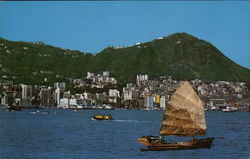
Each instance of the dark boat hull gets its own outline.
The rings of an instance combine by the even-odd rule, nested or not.
[[[140,138],[138,139],[139,143],[143,144],[148,147],[146,148],[141,148],[141,151],[158,151],[175,150],[180,150],[193,149],[210,148],[211,148],[212,144],[214,138],[213,138],[195,139],[187,142],[169,143],[165,142],[161,142],[153,143],[149,141],[148,143],[146,138]]]
[[[21,107],[17,106],[12,106],[7,109],[10,111],[21,111]]]
[[[108,119],[98,118],[92,117],[93,120],[114,120],[112,119]]]

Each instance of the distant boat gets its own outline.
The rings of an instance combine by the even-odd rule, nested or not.
[[[77,108],[72,110],[75,112],[79,111],[78,110]]]
[[[94,120],[113,120],[114,119],[110,114],[108,115],[96,115],[91,118]]]
[[[30,112],[30,114],[41,114],[42,115],[49,114],[49,112],[47,111],[42,111],[36,110],[38,111]]]
[[[227,106],[225,109],[222,109],[223,112],[236,112],[237,110],[237,108]]]
[[[194,149],[205,148],[211,148],[212,144],[214,138],[209,138],[195,139],[194,136],[201,135],[206,135],[206,129],[207,131],[205,117],[203,107],[204,109],[203,103],[199,97],[195,92],[192,87],[188,82],[184,82],[179,88],[172,96],[170,101],[168,103],[162,122],[160,131],[160,135],[188,136],[192,136],[193,137],[190,141],[171,143],[166,142],[162,136],[145,136],[138,138],[138,142],[148,147],[146,148],[141,148],[141,151],[153,151],[174,150]]]
[[[21,111],[21,107],[19,106],[9,106],[8,109],[10,111]]]
[[[106,109],[114,109],[111,105],[103,104],[103,108]]]

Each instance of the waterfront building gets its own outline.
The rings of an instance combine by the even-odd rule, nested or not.
[[[77,100],[75,99],[69,99],[69,107],[72,108],[77,108]]]
[[[158,104],[160,104],[160,99],[161,99],[159,94],[155,94],[154,97],[154,102]]]
[[[108,103],[108,97],[106,93],[104,92],[102,93],[96,93],[96,105],[103,105],[104,103]]]
[[[221,110],[225,108],[226,108],[227,104],[226,99],[211,99],[210,98],[209,103],[210,108],[208,109],[217,110]]]
[[[13,93],[9,91],[7,93],[7,91],[3,93],[1,97],[1,105],[5,106],[9,106],[13,105]]]
[[[33,89],[32,85],[26,85],[22,84],[20,85],[21,87],[21,99],[18,99],[16,100],[19,105],[23,107],[31,107],[32,105],[32,101]]]
[[[153,96],[149,95],[148,97],[147,95],[147,99],[146,108],[149,110],[153,110],[154,109],[153,102]]]
[[[40,99],[40,106],[43,107],[53,107],[54,105],[54,101],[52,97],[51,90],[50,88],[42,88],[40,91],[39,95]]]
[[[165,96],[161,96],[160,101],[160,108],[164,110],[166,109],[166,97]]]
[[[13,81],[7,80],[1,80],[1,105],[5,105],[8,106],[6,105],[10,106],[14,104],[14,94],[13,85]]]
[[[22,92],[22,99],[31,99],[32,97],[32,85],[27,85],[21,84]]]
[[[60,105],[61,91],[60,87],[57,87],[55,90],[55,99],[56,105]]]
[[[68,108],[69,108],[69,98],[61,98],[60,101],[60,105],[57,106],[57,108],[65,108],[63,109]]]

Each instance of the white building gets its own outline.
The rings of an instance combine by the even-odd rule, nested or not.
[[[60,105],[56,106],[59,108],[69,108],[69,99],[67,98],[64,98],[60,99]]]
[[[64,82],[55,82],[54,84],[54,88],[61,88],[63,91],[66,87],[66,83]]]
[[[60,87],[57,87],[55,91],[55,97],[57,105],[60,105]]]
[[[116,89],[109,89],[109,102],[113,103],[117,103],[117,98],[120,97],[120,92]]]
[[[109,97],[120,97],[120,92],[116,89],[109,89]]]
[[[140,75],[142,74],[138,75],[137,74],[136,83],[139,87],[142,83],[142,82],[147,81],[149,80],[149,76],[147,75]]]
[[[83,98],[86,99],[91,99],[91,97],[92,97],[90,93],[84,92],[83,94]]]
[[[31,99],[32,97],[32,85],[26,85],[22,84],[21,86],[22,90],[22,99]]]
[[[87,77],[85,78],[90,79],[92,78],[96,75],[94,73],[88,72],[87,73]]]
[[[133,95],[132,97],[133,94],[132,91],[127,90],[123,90],[123,99],[126,100],[132,100]]]
[[[166,109],[166,97],[165,96],[161,96],[160,103],[160,108],[164,110]]]
[[[127,87],[125,87],[129,90],[135,90],[135,85],[132,83],[127,83]]]
[[[104,77],[109,77],[110,74],[109,71],[104,71],[103,74]]]
[[[75,99],[69,99],[69,103],[70,107],[76,107],[77,105],[77,100]]]
[[[117,84],[117,81],[114,77],[110,77],[109,79],[109,83],[113,84]]]
[[[153,96],[149,95],[149,97],[148,95],[146,99],[147,103],[146,101],[146,106],[148,110],[153,110],[154,106],[153,108]]]

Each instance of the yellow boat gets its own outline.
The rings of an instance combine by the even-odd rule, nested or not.
[[[92,119],[97,120],[113,120],[113,118],[110,114],[108,115],[97,115],[93,117],[92,118]]]

